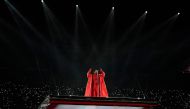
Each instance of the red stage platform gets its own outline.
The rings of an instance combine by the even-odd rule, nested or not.
[[[160,106],[158,102],[152,100],[148,100],[139,98],[118,98],[112,97],[108,98],[94,97],[86,97],[68,96],[57,96],[53,97],[46,98],[46,100],[41,104],[40,109],[156,109]]]

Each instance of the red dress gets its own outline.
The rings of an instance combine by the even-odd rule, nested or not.
[[[85,95],[85,96],[90,97],[108,97],[108,93],[104,79],[105,75],[104,71],[101,69],[99,69],[101,70],[97,72],[99,73],[92,74],[92,69],[90,68],[87,74],[88,81],[86,86]]]

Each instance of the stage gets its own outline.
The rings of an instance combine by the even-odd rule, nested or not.
[[[141,98],[120,97],[110,97],[106,98],[102,97],[88,97],[70,96],[53,96],[51,97],[47,97],[44,101],[39,108],[40,109],[155,109],[159,107],[160,106],[159,102],[153,100],[149,100]]]

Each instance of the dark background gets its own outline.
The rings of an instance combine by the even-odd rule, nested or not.
[[[189,72],[184,72],[190,63],[190,54],[189,50],[190,34],[190,30],[189,26],[190,22],[189,10],[181,4],[186,4],[181,1],[174,3],[174,1],[170,2],[158,1],[146,2],[119,0],[114,1],[110,0],[93,1],[53,0],[44,0],[46,4],[55,16],[55,18],[46,21],[46,14],[44,14],[42,3],[38,0],[10,0],[10,3],[34,26],[32,27],[38,31],[33,31],[27,24],[12,8],[3,1],[0,4],[0,81],[23,81],[28,84],[35,85],[39,84],[40,82],[61,83],[71,87],[85,87],[86,83],[86,73],[90,67],[94,68],[101,67],[106,73],[106,81],[108,88],[116,87],[125,88],[131,87],[144,88],[179,88],[188,89],[188,84],[190,81],[190,76]],[[129,34],[122,36],[125,32],[130,30],[130,28],[146,10],[148,11],[145,20],[137,25]],[[76,21],[76,4],[78,4],[80,11],[77,15],[79,16],[78,23],[78,32],[77,36],[75,27]],[[159,25],[171,18],[176,21],[167,23],[159,28]],[[114,13],[114,17],[108,17],[113,5],[115,8]],[[177,17],[172,17],[179,12],[182,13]]]

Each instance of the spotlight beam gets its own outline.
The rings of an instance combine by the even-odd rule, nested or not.
[[[41,5],[43,5],[43,9],[46,20],[46,22],[48,27],[48,31],[51,37],[52,44],[53,43],[55,43],[57,41],[62,41],[64,40],[62,36],[66,36],[64,37],[67,38],[68,34],[65,30],[65,29],[64,27],[56,17],[49,7],[47,6],[45,2]]]
[[[23,32],[22,34],[23,34],[24,38],[26,41],[27,42],[32,45],[32,44],[31,40],[27,37],[24,36],[28,35],[28,33],[24,31],[23,31],[23,27],[20,25],[24,23],[24,25],[26,25],[30,30],[31,31],[32,31],[34,35],[38,36],[38,38],[46,44],[47,44],[47,40],[44,39],[43,35],[40,34],[42,33],[39,33],[31,23],[17,10],[8,0],[5,0],[5,2],[9,10],[13,16],[15,21],[17,24],[18,25],[19,25]]]
[[[149,13],[147,12],[149,11],[145,11],[145,14]]]
[[[112,7],[112,8],[109,15],[108,16],[108,17],[104,25],[105,27],[105,32],[106,30],[105,35],[104,41],[105,39],[104,44],[103,48],[106,50],[104,51],[105,55],[107,51],[105,51],[109,49],[106,49],[109,45],[110,43],[111,38],[114,34],[114,7]]]
[[[146,18],[146,14],[149,12],[145,11],[137,20],[137,21],[133,23],[129,29],[127,30],[126,31],[121,37],[119,40],[116,45],[117,47],[124,43],[126,40],[126,36],[128,36],[138,25],[139,27],[138,28],[138,32],[136,32],[136,37],[139,32],[140,34],[140,30],[141,31],[144,24],[145,18]]]
[[[153,28],[152,27],[152,31],[151,29],[150,32],[146,35],[147,37],[140,41],[142,42],[152,37],[153,36],[158,35],[158,33],[160,37],[153,41],[151,42],[155,44],[159,43],[163,43],[165,39],[165,36],[167,36],[171,30],[174,24],[177,19],[179,14],[178,13],[176,14],[175,15],[171,17],[167,20],[164,22]]]
[[[76,30],[78,28],[79,29],[84,28],[82,30],[86,31],[84,33],[88,34],[85,36],[91,36],[91,33],[89,31],[88,26],[86,22],[80,9],[78,5],[76,5],[76,13],[75,18],[76,16],[75,21],[75,30]],[[92,41],[91,37],[87,37],[85,38],[89,38],[90,42],[92,43]],[[76,34],[78,30],[76,31],[75,31]],[[81,26],[79,27],[77,26]]]
[[[114,8],[116,7],[112,7],[112,10],[116,9]]]

